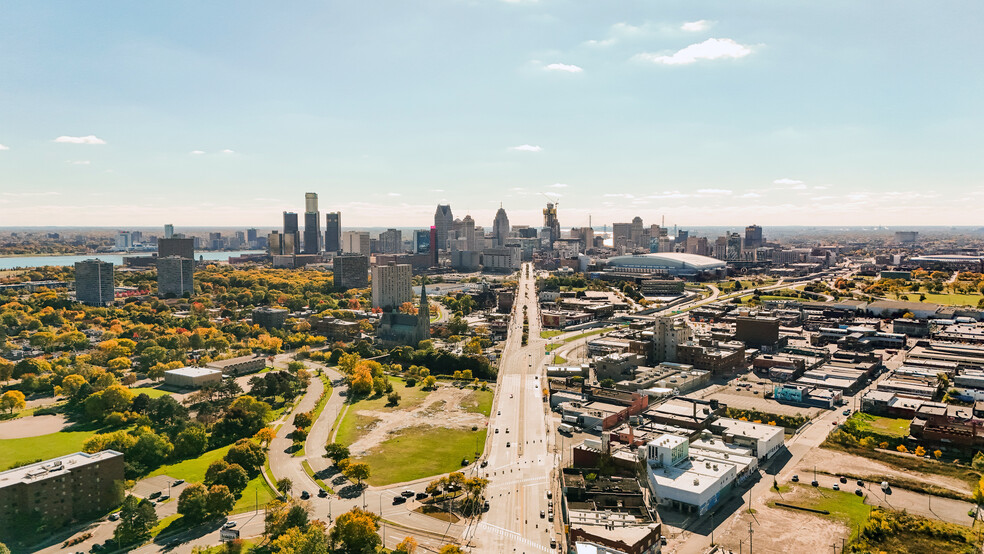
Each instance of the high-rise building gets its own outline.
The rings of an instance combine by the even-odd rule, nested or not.
[[[277,229],[268,234],[267,241],[267,251],[270,256],[278,256],[283,254],[283,236]]]
[[[412,291],[411,287],[412,277],[412,267],[408,264],[373,266],[372,271],[372,307],[389,311],[397,309],[404,303],[412,300]]]
[[[643,221],[640,216],[635,216],[631,222],[629,239],[631,242],[633,247],[638,247],[642,244],[643,232]]]
[[[250,228],[246,230],[246,241],[250,247],[255,247],[258,240],[258,230],[255,228]]]
[[[589,227],[582,227],[579,231],[579,237],[581,242],[583,246],[581,251],[586,251],[594,246],[594,232],[593,228]]]
[[[546,207],[543,211],[544,219],[544,227],[550,230],[550,235],[549,242],[551,249],[554,241],[560,238],[560,225],[557,213],[557,209],[554,203],[548,203]]]
[[[320,227],[320,213],[318,210],[318,195],[315,193],[305,193],[305,214],[304,243],[303,252],[307,254],[316,254],[322,251],[321,243],[322,237]]]
[[[437,238],[438,251],[448,249],[448,243],[449,233],[452,229],[453,221],[454,220],[451,209],[449,205],[438,205],[435,214],[435,227],[437,231]]]
[[[430,249],[430,234],[429,230],[414,230],[413,249],[413,253],[419,254],[428,253]]]
[[[284,211],[283,214],[283,237],[282,242],[284,250],[281,254],[288,255],[292,255],[300,252],[300,247],[301,239],[298,226],[298,218],[297,213]],[[288,244],[291,249],[288,252]]]
[[[379,235],[379,250],[383,253],[397,253],[402,252],[402,231],[397,229],[388,229]]]
[[[439,249],[437,229],[435,225],[430,228],[430,253],[432,257],[432,267],[437,267],[439,264]]]
[[[113,302],[115,289],[114,274],[114,264],[96,259],[91,259],[75,263],[76,298],[81,303],[92,306],[105,306]]]
[[[631,239],[632,223],[613,223],[613,232],[612,230],[613,246],[616,250],[627,246]]]
[[[466,215],[461,221],[461,230],[463,234],[458,236],[465,239],[465,250],[472,251],[477,249],[477,236],[475,222],[473,218],[470,215]]]
[[[194,268],[195,264],[193,260],[177,257],[168,257],[166,258],[158,258],[156,262],[158,287],[158,295],[162,297],[182,297],[186,292],[194,294]]]
[[[176,238],[167,238],[158,240],[158,258],[174,256],[191,259],[195,259],[194,238]]]
[[[741,259],[742,247],[743,247],[742,240],[742,236],[738,233],[729,233],[727,236],[727,261],[737,261]]]
[[[126,250],[131,248],[133,244],[131,234],[129,231],[119,231],[116,236],[115,241],[115,246],[117,250]]]
[[[334,285],[337,289],[346,290],[353,288],[366,288],[369,284],[369,261],[367,256],[361,255],[341,255],[333,258],[333,271]]]
[[[895,231],[895,242],[899,244],[913,244],[917,242],[918,236],[918,231]]]
[[[492,233],[493,237],[493,247],[499,247],[504,246],[510,230],[509,220],[505,211],[501,205],[500,205],[493,222],[493,229]]]
[[[370,237],[368,232],[362,231],[347,231],[342,233],[342,252],[348,254],[357,254],[369,256],[371,250],[370,245]]]
[[[336,253],[341,251],[341,235],[340,212],[328,212],[326,215],[326,220],[325,241],[324,248],[326,252],[331,252]]]
[[[173,224],[165,224],[164,227],[164,238],[169,239],[173,237],[174,233],[174,228]]]
[[[225,241],[222,236],[221,232],[209,232],[209,248],[213,250],[222,250],[225,246]]]
[[[745,228],[745,247],[749,249],[755,249],[761,247],[763,243],[763,238],[762,227],[755,225],[750,225]]]

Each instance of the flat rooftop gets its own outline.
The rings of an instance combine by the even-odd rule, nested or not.
[[[188,377],[199,377],[212,375],[221,373],[221,371],[214,369],[195,367],[184,367],[176,369],[165,371],[165,375],[176,375]]]
[[[67,473],[71,470],[82,466],[106,460],[118,456],[123,456],[120,452],[112,450],[105,450],[95,453],[78,452],[0,472],[0,488],[20,483],[28,483]]]

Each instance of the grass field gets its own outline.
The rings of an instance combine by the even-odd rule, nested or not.
[[[564,332],[561,330],[545,330],[540,332],[541,338],[547,339],[561,334]]]
[[[494,396],[494,392],[490,389],[488,390],[476,390],[469,394],[466,398],[462,400],[461,405],[467,412],[476,413],[481,413],[489,418],[491,412]]]
[[[151,398],[156,398],[171,394],[171,393],[157,388],[149,387],[137,387],[129,389],[134,395],[138,395],[142,393],[147,394]]]
[[[852,533],[852,537],[856,536],[858,528],[867,522],[871,511],[871,506],[866,505],[861,497],[849,492],[810,487],[802,484],[792,486],[791,491],[794,496],[789,500],[785,500],[786,503],[818,510],[826,510],[830,512],[830,516],[817,515],[821,517],[827,517],[841,521],[848,525]]]
[[[198,483],[203,481],[207,468],[211,463],[224,457],[230,446],[220,448],[205,452],[200,457],[162,466],[150,473],[148,477],[164,475],[177,479],[182,479],[189,483]],[[262,507],[274,497],[274,493],[267,484],[261,474],[249,481],[246,488],[234,506],[233,513],[239,513],[252,510],[256,502]]]
[[[941,294],[931,293],[921,293],[926,295],[926,303],[934,303],[946,305],[969,305],[975,308],[984,296],[977,294],[964,294],[956,293],[952,294],[948,293]],[[911,301],[917,301],[920,293],[909,293]]]
[[[393,390],[401,395],[401,399],[397,407],[387,406],[387,396],[363,399],[347,405],[348,410],[337,424],[338,428],[336,441],[347,445],[352,444],[362,433],[362,429],[374,422],[374,418],[358,415],[354,413],[360,410],[383,411],[409,410],[423,402],[428,394],[419,384],[414,387],[407,387],[405,381],[398,377],[390,377],[390,382],[393,386]]]
[[[77,431],[66,431],[33,437],[0,440],[0,470],[6,469],[12,465],[39,459],[45,460],[76,452],[81,451],[84,441],[98,432],[98,429]]]
[[[909,432],[910,420],[875,416],[868,414],[856,413],[851,417],[859,422],[861,429],[868,430],[874,433],[900,438],[908,436]]]
[[[460,469],[463,457],[474,461],[477,451],[482,452],[487,431],[484,427],[477,431],[419,426],[402,430],[392,438],[380,444],[360,460],[369,463],[373,473],[367,483],[374,486],[380,486],[401,482],[409,481]]]
[[[553,364],[556,365],[563,365],[567,363],[567,359],[559,355],[555,354],[553,358]]]

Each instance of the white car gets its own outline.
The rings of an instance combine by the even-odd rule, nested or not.
[[[229,529],[233,528],[237,526],[237,522],[233,521],[227,521],[222,527],[225,529]]]

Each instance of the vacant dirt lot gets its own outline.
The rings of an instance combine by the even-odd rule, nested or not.
[[[450,428],[470,428],[474,426],[482,427],[488,423],[484,414],[465,411],[460,404],[473,390],[444,386],[426,396],[424,402],[410,410],[383,411],[367,410],[356,410],[357,415],[376,420],[357,441],[350,445],[350,451],[355,456],[361,456],[390,437],[393,433],[408,428],[423,425]]]
[[[0,439],[8,439],[23,438],[39,436],[59,432],[69,425],[64,415],[41,415],[20,418],[3,422],[0,422]]]
[[[803,479],[804,474],[812,476],[813,467],[832,473],[842,472],[862,476],[879,476],[902,477],[946,488],[968,494],[972,493],[969,486],[965,481],[950,477],[926,473],[919,473],[898,468],[870,459],[841,452],[822,448],[816,448],[806,455],[796,467]]]

